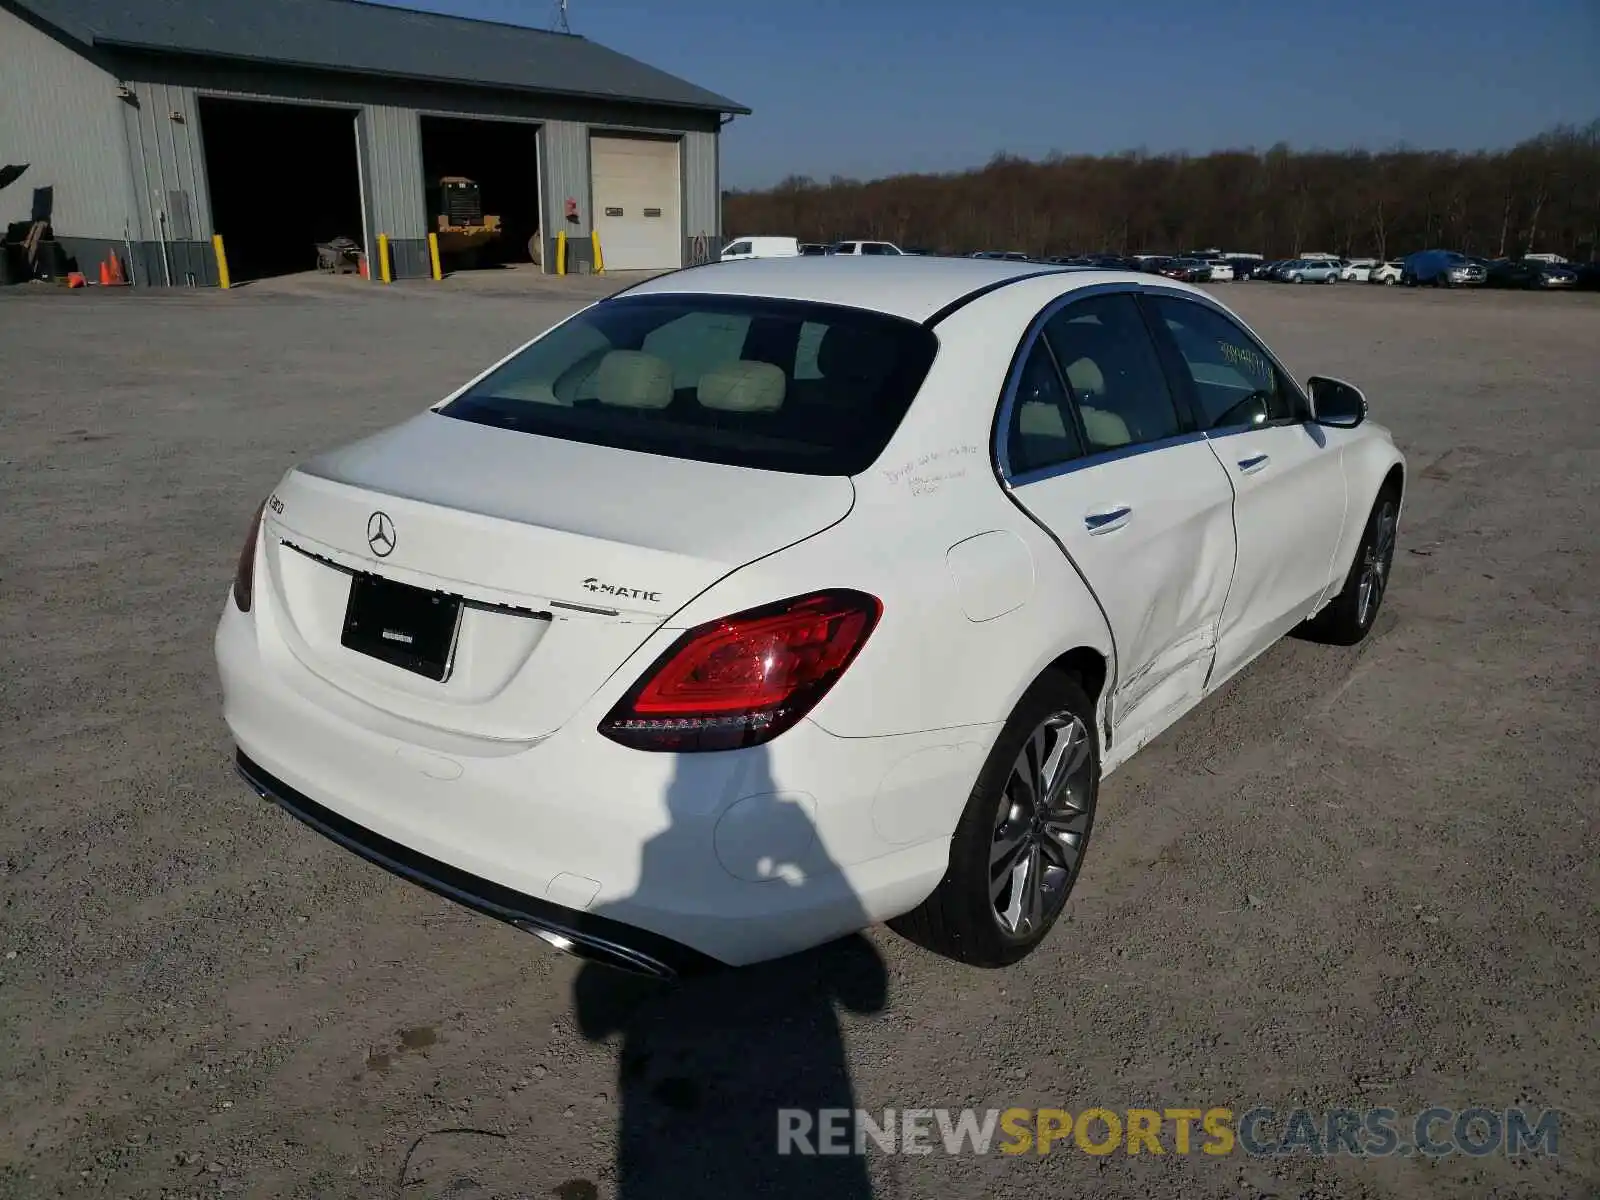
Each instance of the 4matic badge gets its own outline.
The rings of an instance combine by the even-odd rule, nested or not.
[[[592,592],[615,597],[636,599],[651,602],[660,602],[660,593],[641,589],[624,587],[600,581],[595,577],[588,577],[583,582],[583,587]]]

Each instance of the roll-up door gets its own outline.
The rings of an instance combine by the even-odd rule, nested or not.
[[[606,269],[675,269],[682,265],[683,241],[680,205],[679,140],[613,135],[593,135],[590,140],[595,228],[599,234]]]

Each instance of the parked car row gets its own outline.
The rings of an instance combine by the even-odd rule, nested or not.
[[[956,257],[1136,271],[1194,283],[1260,280],[1298,284],[1356,282],[1394,286],[1473,287],[1480,286],[1545,290],[1600,289],[1600,263],[1573,264],[1553,253],[1491,260],[1435,248],[1396,258],[1344,258],[1328,253],[1308,253],[1292,259],[1264,260],[1259,255],[1198,250],[1182,256],[1092,254],[1035,256],[1019,250],[980,250]],[[792,237],[754,236],[735,239],[720,254],[723,261],[751,258],[835,255],[860,256],[938,255],[934,251],[870,239],[805,244]]]
[[[1541,254],[1492,260],[1436,248],[1385,261],[1372,258],[1339,259],[1318,257],[1264,262],[1249,277],[1282,282],[1362,282],[1392,286],[1473,287],[1479,286],[1533,289],[1600,289],[1600,263],[1572,264],[1556,255]]]

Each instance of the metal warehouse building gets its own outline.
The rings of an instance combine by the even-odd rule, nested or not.
[[[437,180],[458,175],[478,182],[484,212],[501,216],[499,247],[511,260],[538,258],[552,270],[557,233],[567,233],[569,269],[582,269],[596,231],[607,269],[675,268],[720,239],[719,129],[748,108],[580,37],[342,0],[0,0],[0,164],[28,164],[21,180],[0,192],[0,222],[48,218],[64,248],[88,268],[113,251],[130,258],[138,283],[217,283],[212,234],[221,234],[236,279],[312,268],[318,243],[349,236],[370,251],[387,234],[396,277],[429,275],[428,234],[437,218]]]

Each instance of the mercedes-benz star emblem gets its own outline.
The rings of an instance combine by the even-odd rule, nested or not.
[[[391,518],[382,511],[377,511],[370,516],[367,526],[367,538],[369,546],[377,557],[387,557],[395,549],[397,541],[395,528]]]

